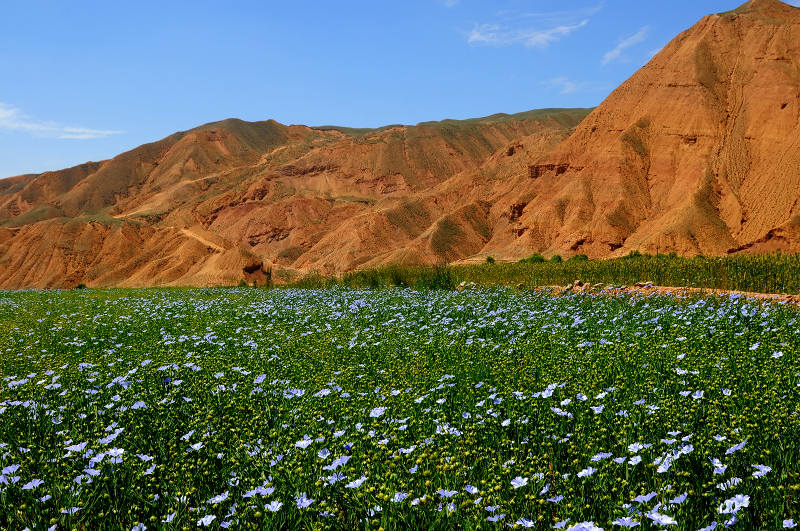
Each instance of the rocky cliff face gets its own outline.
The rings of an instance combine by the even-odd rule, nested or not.
[[[473,120],[436,122],[363,131],[228,120],[177,134],[106,161],[39,175],[25,175],[0,181],[0,287],[69,287],[82,282],[93,286],[214,285],[264,281],[270,267],[278,277],[313,271],[330,273],[389,263],[426,264],[483,259],[488,253],[499,259],[517,259],[535,252],[612,257],[632,251],[719,254],[775,250],[800,251],[800,11],[777,0],[753,0],[732,11],[710,15],[679,36],[590,113],[584,110],[547,110]]]
[[[775,0],[753,0],[733,11],[708,16],[668,44],[652,61],[611,94],[559,147],[532,165],[523,214],[517,220],[518,230],[524,232],[515,246],[553,252],[581,252],[597,257],[620,255],[631,250],[715,254],[747,250],[787,249],[797,251],[800,201],[800,10]]]

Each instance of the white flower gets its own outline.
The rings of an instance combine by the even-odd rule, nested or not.
[[[519,476],[511,480],[511,484],[514,489],[518,489],[522,487],[527,485],[528,481],[529,481],[528,478],[524,478]]]
[[[300,440],[295,443],[295,447],[303,449],[305,449],[313,443],[313,440],[309,438],[305,438],[305,439]]]
[[[67,445],[66,450],[72,452],[81,452],[86,448],[87,444],[88,443],[84,442],[79,444],[68,446]]]
[[[392,497],[392,502],[397,503],[399,503],[403,501],[408,497],[408,493],[404,492],[396,492],[393,498]]]
[[[711,458],[711,462],[714,467],[714,472],[713,470],[714,475],[721,475],[725,473],[729,465],[724,465],[719,459],[715,458]]]
[[[370,417],[373,418],[378,418],[382,416],[385,412],[386,408],[384,407],[374,407],[370,412]]]
[[[715,486],[722,491],[726,491],[736,486],[742,482],[742,479],[737,477],[733,477],[726,481]]]
[[[657,524],[661,526],[677,525],[677,521],[673,518],[667,515],[661,514],[655,511],[653,511],[649,513],[648,512],[647,517],[652,520]]]
[[[41,479],[37,478],[33,479],[22,487],[22,490],[31,490],[36,488],[44,483]]]
[[[736,514],[741,509],[749,506],[750,496],[738,494],[735,496],[725,501],[719,506],[718,511],[721,514]]]
[[[684,503],[688,496],[688,492],[684,492],[684,493],[672,499],[667,503],[670,505],[679,505],[683,503]]]
[[[747,442],[747,440],[744,441],[734,446],[733,446],[727,450],[726,449],[725,455],[729,455],[744,448]]]
[[[211,498],[206,502],[213,505],[218,504],[224,501],[228,498],[229,493],[230,492],[226,491],[224,492]]]
[[[271,512],[276,512],[281,509],[283,503],[279,501],[275,500],[265,506],[265,510],[269,510]]]
[[[346,476],[340,473],[335,472],[326,478],[329,484],[333,485],[338,482],[346,480]]]
[[[596,469],[590,466],[585,469],[582,470],[576,475],[580,478],[588,477],[592,475],[596,472]]]
[[[344,486],[347,488],[352,489],[356,489],[360,487],[366,480],[367,479],[364,475],[360,478],[352,481],[346,485]]]
[[[216,516],[212,515],[207,515],[197,521],[197,526],[200,527],[202,526],[206,527],[210,525],[216,518]]]
[[[567,531],[603,531],[603,528],[599,527],[593,522],[582,522],[572,526],[567,529]]]
[[[628,448],[629,452],[635,454],[644,449],[648,448],[653,445],[648,444],[644,444],[636,442],[629,445]]]
[[[342,466],[346,464],[350,460],[350,456],[346,455],[345,456],[341,456],[337,458],[330,464],[323,467],[322,466],[323,470],[329,471],[333,471]]]
[[[654,498],[658,494],[655,492],[651,492],[648,494],[644,495],[640,495],[634,498],[633,501],[639,503],[647,503]]]

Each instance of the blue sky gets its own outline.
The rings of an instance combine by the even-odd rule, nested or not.
[[[211,121],[234,117],[250,120],[275,119],[283,123],[368,127],[449,118],[463,118],[549,107],[590,107],[598,104],[672,38],[707,14],[737,7],[739,0],[674,0],[666,3],[635,0],[471,0],[269,1],[73,1],[5,0],[0,21],[0,176],[59,169],[90,160],[102,160],[139,145]]]

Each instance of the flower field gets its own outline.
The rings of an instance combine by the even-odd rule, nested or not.
[[[780,529],[800,525],[800,312],[785,305],[758,303],[738,297],[682,300],[665,297],[574,295],[559,298],[501,289],[471,291],[240,289],[40,292],[3,293],[0,302],[0,529],[376,528],[701,529]]]

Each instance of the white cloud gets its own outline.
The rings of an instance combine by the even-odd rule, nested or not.
[[[589,18],[573,25],[562,25],[550,29],[530,32],[525,37],[525,41],[526,46],[532,46],[541,47],[546,46],[555,41],[567,36],[576,30],[586,26],[589,22]]]
[[[474,46],[501,46],[520,45],[533,48],[544,48],[568,36],[587,25],[593,16],[604,8],[604,1],[588,7],[556,11],[530,12],[515,10],[506,10],[496,11],[490,20],[475,24],[472,30],[466,33],[467,42]]]
[[[559,94],[571,94],[577,92],[582,88],[582,84],[573,81],[563,76],[543,81],[542,84],[559,90]]]
[[[503,46],[517,44],[521,44],[528,47],[545,47],[569,35],[575,31],[589,24],[589,18],[573,24],[563,24],[545,29],[531,28],[513,28],[508,26],[496,24],[486,24],[476,25],[468,36],[468,43],[474,45],[484,45]]]
[[[468,44],[499,44],[501,38],[498,32],[502,31],[502,29],[499,25],[483,24],[474,27],[470,33],[468,39]]]
[[[605,65],[622,57],[622,53],[628,48],[644,41],[646,38],[650,29],[648,25],[641,28],[634,34],[621,41],[616,48],[605,53],[602,60],[602,64]]]
[[[93,129],[82,127],[65,125],[54,122],[36,120],[26,115],[16,107],[0,102],[0,129],[25,132],[40,137],[67,139],[96,139],[122,133],[122,131]]]

